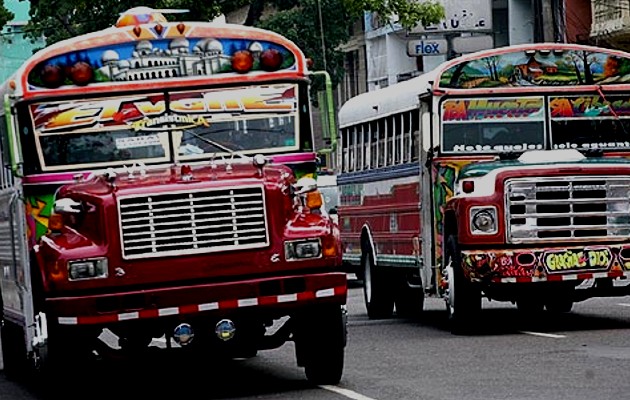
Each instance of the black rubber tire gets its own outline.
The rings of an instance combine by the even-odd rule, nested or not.
[[[16,381],[22,381],[26,379],[29,368],[28,360],[26,352],[26,347],[24,331],[22,327],[8,321],[4,321],[0,327],[4,368],[4,372],[7,378]]]
[[[452,271],[448,275],[448,283],[447,310],[451,333],[454,334],[468,334],[474,331],[476,317],[477,317],[481,310],[481,291],[465,277],[461,266],[462,262],[457,236],[455,235],[447,235],[445,243],[444,265],[452,267]]]
[[[384,271],[378,269],[375,264],[373,256],[371,252],[363,253],[361,264],[364,271],[364,281],[363,288],[364,296],[368,317],[371,319],[387,319],[393,317],[394,305],[394,280],[391,275]]]
[[[543,300],[539,298],[533,298],[528,297],[522,298],[517,299],[516,304],[518,311],[523,314],[529,316],[534,316],[540,314],[544,310],[545,304]]]
[[[574,302],[575,288],[573,287],[564,287],[557,290],[550,290],[550,292],[547,296],[545,303],[545,307],[548,312],[553,313],[568,313],[572,310]]]
[[[304,366],[306,376],[309,382],[316,385],[335,385],[339,383],[343,374],[345,354],[345,349],[347,341],[347,331],[345,309],[338,305],[317,307],[307,313],[303,313],[298,319],[295,338],[296,349],[298,357],[298,364]]]
[[[424,301],[425,297],[424,292],[421,287],[413,287],[408,284],[406,277],[403,275],[398,278],[398,287],[394,296],[395,310],[397,317],[407,319],[418,319],[422,316],[424,307]]]

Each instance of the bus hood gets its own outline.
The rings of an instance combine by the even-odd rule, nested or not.
[[[481,177],[501,169],[528,169],[540,167],[541,168],[556,168],[560,169],[567,168],[598,166],[628,165],[630,161],[626,158],[620,157],[587,157],[576,150],[548,150],[544,151],[529,151],[522,154],[518,159],[471,163],[463,167],[459,173],[458,180]]]

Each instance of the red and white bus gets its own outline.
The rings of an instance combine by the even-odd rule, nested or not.
[[[363,275],[366,306],[371,318],[391,317],[394,312],[407,317],[421,312],[426,295],[444,298],[453,332],[463,332],[476,325],[474,319],[482,308],[482,298],[512,302],[525,312],[569,312],[575,302],[598,296],[621,296],[629,294],[630,244],[630,54],[609,49],[569,44],[536,43],[488,50],[452,59],[429,73],[388,87],[352,98],[341,107],[339,114],[340,135],[338,184],[340,192],[339,218],[345,263]]]
[[[0,231],[2,350],[6,373],[17,376],[29,366],[48,372],[60,371],[78,358],[105,357],[111,352],[142,354],[156,338],[165,337],[168,344],[183,349],[210,350],[210,354],[245,358],[295,340],[297,361],[312,382],[337,384],[342,374],[345,343],[346,274],[341,271],[341,250],[337,225],[321,210],[322,196],[316,189],[317,162],[309,91],[314,72],[308,71],[306,55],[292,42],[275,32],[237,25],[187,21],[168,22],[162,13],[142,6],[121,15],[115,26],[48,46],[31,57],[1,88],[3,102],[1,132]],[[113,346],[100,339],[106,330],[119,339]]]

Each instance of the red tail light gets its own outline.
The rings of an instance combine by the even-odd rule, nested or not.
[[[269,71],[275,71],[279,69],[281,65],[283,60],[283,56],[278,50],[274,49],[267,49],[261,53],[260,58],[260,65],[262,70]]]
[[[71,67],[70,72],[70,78],[72,82],[79,86],[87,85],[88,83],[92,81],[94,74],[92,67],[86,62],[81,61],[76,63]]]
[[[250,71],[253,67],[253,63],[254,59],[253,58],[252,53],[246,50],[241,50],[233,54],[232,61],[232,67],[235,72],[242,73],[246,73]]]
[[[65,75],[63,70],[60,66],[56,65],[48,64],[42,68],[41,73],[41,77],[42,81],[46,87],[51,88],[56,88],[62,85],[65,79]]]

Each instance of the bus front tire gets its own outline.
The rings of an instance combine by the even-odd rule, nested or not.
[[[298,361],[298,365],[303,366],[307,380],[311,383],[317,385],[334,385],[339,383],[343,373],[347,332],[345,309],[338,305],[315,307],[307,313],[301,314],[297,319],[297,326],[294,338]]]
[[[469,281],[465,276],[462,269],[462,261],[457,236],[453,235],[448,235],[445,241],[445,254],[444,261],[447,274],[448,284],[448,292],[446,302],[447,310],[451,333],[454,334],[467,334],[472,332],[475,318],[481,312],[481,290]]]
[[[5,320],[1,322],[0,330],[0,334],[2,345],[2,352],[4,367],[4,374],[11,380],[16,381],[20,381],[25,379],[28,372],[28,360],[26,352],[26,348],[24,330],[18,325]]]

